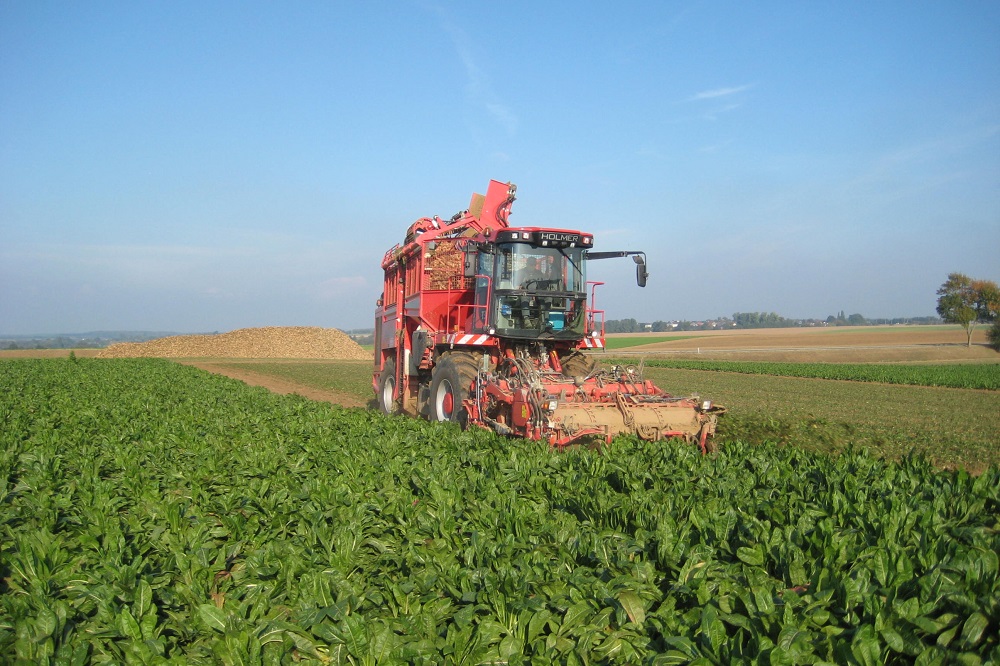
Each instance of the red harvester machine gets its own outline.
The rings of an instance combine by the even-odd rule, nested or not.
[[[594,252],[592,235],[580,231],[539,227],[510,227],[508,221],[517,186],[491,180],[485,196],[474,193],[469,208],[445,220],[438,217],[420,218],[408,228],[404,242],[387,251],[383,260],[384,290],[376,309],[373,386],[380,408],[387,413],[404,413],[441,421],[453,421],[562,446],[589,435],[609,440],[619,433],[633,433],[649,441],[678,436],[699,444],[703,451],[711,450],[717,416],[726,410],[696,397],[672,397],[641,376],[641,370],[629,365],[602,369],[587,351],[604,348],[604,312],[593,307],[594,290],[602,283],[585,280],[588,261],[631,255],[636,264],[638,286],[645,287],[647,272],[643,251]]]

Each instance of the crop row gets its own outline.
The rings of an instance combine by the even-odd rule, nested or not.
[[[644,374],[660,387],[677,395],[698,395],[729,407],[729,413],[722,419],[717,440],[739,439],[749,443],[773,442],[827,453],[836,452],[852,444],[866,446],[883,458],[898,459],[916,449],[938,467],[981,471],[992,464],[1000,465],[1000,454],[995,443],[1000,440],[1000,391],[942,389],[859,382],[801,382],[797,378],[647,367]],[[273,376],[307,387],[347,393],[364,403],[372,400],[370,363],[355,361],[310,362],[273,364],[260,362],[232,364],[232,368]]]
[[[646,361],[646,365],[653,367],[702,370],[764,375],[843,380],[866,382],[974,389],[1000,390],[1000,364],[914,365],[805,363],[655,359]]]
[[[1000,472],[994,467],[980,476],[936,471],[918,457],[892,464],[853,449],[834,459],[787,448],[731,443],[722,454],[704,457],[685,444],[618,439],[610,447],[554,452],[536,443],[281,396],[162,360],[7,361],[0,367],[0,661],[32,663],[168,662],[513,663],[983,663],[1000,661]]]
[[[883,458],[898,460],[916,451],[940,468],[982,471],[992,465],[1000,465],[1000,392],[843,381],[802,380],[798,378],[678,369],[646,368],[646,375],[660,386],[679,395],[698,394],[730,409],[720,421],[719,441],[735,439],[751,443],[771,442],[835,455],[849,446],[864,447]]]

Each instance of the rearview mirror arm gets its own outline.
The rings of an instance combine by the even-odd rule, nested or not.
[[[615,251],[595,252],[589,251],[584,254],[585,259],[590,260],[596,259],[619,258],[631,255],[636,265],[636,276],[638,286],[645,287],[648,274],[646,266],[646,254],[642,251]]]

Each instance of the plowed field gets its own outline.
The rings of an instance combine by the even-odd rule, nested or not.
[[[782,361],[829,362],[1000,362],[1000,354],[986,346],[985,327],[979,326],[974,333],[972,347],[966,346],[966,334],[959,326],[866,326],[856,327],[721,330],[678,334],[692,337],[679,340],[650,343],[607,352],[612,355],[627,352],[686,357],[699,354],[705,358]],[[638,340],[644,336],[663,337],[665,333],[645,334],[610,335]]]

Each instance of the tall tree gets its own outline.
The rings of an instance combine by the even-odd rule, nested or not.
[[[967,333],[967,345],[971,347],[971,340],[975,326],[979,323],[987,323],[995,320],[1000,313],[1000,287],[993,281],[973,279],[961,273],[951,273],[946,280],[937,291],[938,299],[937,312],[946,322],[960,324]]]
[[[1000,318],[997,318],[993,323],[987,333],[987,339],[989,340],[990,344],[996,351],[1000,351]]]

